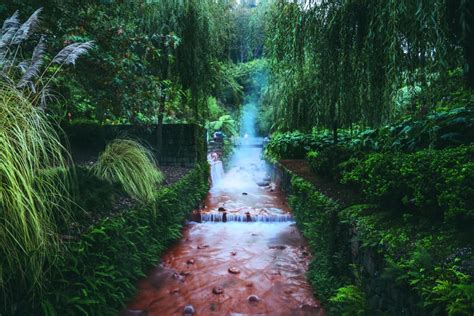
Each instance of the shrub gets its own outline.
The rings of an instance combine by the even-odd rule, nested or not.
[[[276,161],[282,159],[304,159],[308,151],[315,145],[311,139],[311,135],[302,133],[303,132],[295,131],[294,132],[284,133],[276,133],[272,134],[271,139],[267,146],[265,150],[265,155],[272,160]]]
[[[278,132],[273,134],[266,150],[266,156],[272,160],[289,159],[303,159],[310,150],[320,150],[337,145],[341,149],[354,153],[361,152],[367,153],[374,152],[390,152],[397,151],[411,153],[425,149],[441,149],[471,144],[474,140],[474,109],[471,105],[446,111],[434,112],[421,119],[415,118],[406,119],[377,129],[367,129],[362,131],[343,129],[338,130],[337,144],[335,144],[332,133],[327,130],[314,130],[310,133],[304,133],[297,131],[282,133]]]
[[[353,315],[367,315],[367,310],[366,312],[367,304],[365,294],[359,287],[352,285],[348,285],[338,289],[336,295],[330,298],[331,302],[338,306],[338,315],[352,316]]]
[[[400,153],[376,153],[368,155],[367,157],[345,165],[346,169],[343,173],[342,182],[362,190],[368,199],[372,202],[378,203],[382,208],[389,209],[395,212],[418,214],[466,225],[474,220],[474,166],[472,162],[474,158],[474,145],[438,150],[425,150],[410,154]]]
[[[289,203],[293,210],[297,224],[308,241],[313,257],[308,272],[308,279],[313,287],[316,296],[321,300],[327,311],[337,315],[397,315],[401,314],[420,315],[471,315],[473,306],[472,263],[474,258],[471,249],[464,246],[472,241],[470,231],[457,231],[441,223],[430,222],[423,225],[412,216],[394,218],[390,212],[386,212],[374,205],[354,205],[343,210],[336,204],[322,194],[310,183],[294,175],[291,181]]]
[[[311,170],[315,173],[324,177],[330,178],[334,178],[338,176],[339,170],[339,164],[340,164],[348,160],[352,156],[356,154],[347,147],[342,146],[338,145],[331,145],[316,151],[311,151],[308,153],[306,158],[310,166]]]
[[[40,285],[45,264],[55,260],[59,244],[56,235],[55,217],[68,216],[69,192],[71,177],[56,177],[52,169],[64,169],[68,163],[68,157],[65,148],[61,145],[57,131],[48,121],[43,111],[35,107],[18,91],[6,85],[0,85],[0,254],[0,287],[14,279],[30,288]],[[5,292],[10,290],[4,287]]]
[[[153,155],[149,150],[135,141],[127,139],[118,139],[111,142],[100,155],[93,169],[96,175],[111,182],[115,182],[120,183],[125,191],[133,197],[144,202],[151,202],[156,199],[158,186],[163,181],[163,175],[157,168]]]
[[[350,262],[350,253],[348,239],[348,229],[338,218],[339,205],[316,190],[312,184],[294,175],[291,180],[291,188],[288,200],[296,220],[303,234],[307,239],[311,248],[314,258],[311,263],[308,278],[313,287],[316,294],[323,302],[328,302],[328,299],[334,295],[336,289],[348,280],[349,275],[348,262]]]

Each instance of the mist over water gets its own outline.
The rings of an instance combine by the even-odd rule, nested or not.
[[[274,186],[269,173],[269,167],[262,157],[263,141],[261,137],[256,136],[256,123],[258,112],[257,104],[254,102],[249,102],[242,107],[240,123],[240,136],[238,140],[229,164],[229,168],[221,179],[214,184],[210,192],[212,197],[228,197],[228,201],[218,203],[218,207],[230,208],[230,211],[238,212],[241,209],[256,215],[255,204],[261,206],[264,194]],[[264,207],[259,209],[259,215],[265,214],[270,215],[275,213]],[[209,211],[218,212],[214,209]]]

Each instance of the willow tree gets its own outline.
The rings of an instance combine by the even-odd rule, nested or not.
[[[213,13],[224,8],[225,4],[213,1],[203,1],[191,0],[187,1],[175,0],[157,0],[149,3],[148,7],[142,13],[144,17],[142,24],[144,32],[157,39],[155,45],[157,52],[157,57],[150,68],[160,82],[160,96],[157,107],[158,135],[158,152],[162,147],[162,129],[165,113],[166,105],[176,90],[180,91],[180,102],[183,107],[189,107],[193,117],[188,117],[192,122],[203,123],[207,107],[207,97],[211,92],[213,78],[217,70],[214,65],[221,52],[220,44],[221,38],[213,34],[219,34],[220,24],[214,21],[220,17]]]
[[[433,81],[442,79],[452,69],[463,66],[463,51],[466,61],[470,59],[466,27],[458,32],[461,36],[453,37],[453,24],[467,19],[458,12],[470,13],[465,1],[459,1],[453,17],[447,9],[456,1],[438,0],[384,0],[378,1],[362,0],[321,0],[292,1],[276,0],[273,5],[268,31],[267,54],[271,61],[273,95],[271,100],[275,100],[273,113],[277,129],[309,129],[315,126],[333,129],[337,138],[337,128],[355,125],[378,126],[393,119],[398,112],[393,101],[397,91],[403,87],[414,90],[421,87],[424,91],[425,100],[421,100],[422,108],[414,107],[407,110],[412,113],[429,110],[437,97]]]

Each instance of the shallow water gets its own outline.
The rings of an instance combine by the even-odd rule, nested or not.
[[[193,219],[200,222],[191,222],[185,227],[182,240],[166,252],[160,265],[150,272],[149,276],[138,284],[138,293],[122,315],[183,315],[185,306],[192,305],[196,315],[324,315],[324,311],[314,297],[305,277],[307,266],[310,260],[306,245],[292,220],[283,194],[278,186],[277,180],[269,175],[269,168],[261,158],[261,138],[243,138],[241,146],[237,148],[230,165],[230,170],[213,185],[206,199],[204,209],[195,211]],[[223,222],[224,212],[227,222]]]

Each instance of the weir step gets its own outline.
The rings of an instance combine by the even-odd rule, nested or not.
[[[202,222],[294,222],[293,218],[291,214],[278,214],[264,215],[236,214],[232,214],[226,213],[220,212],[222,213],[200,213],[193,216],[195,221]]]

